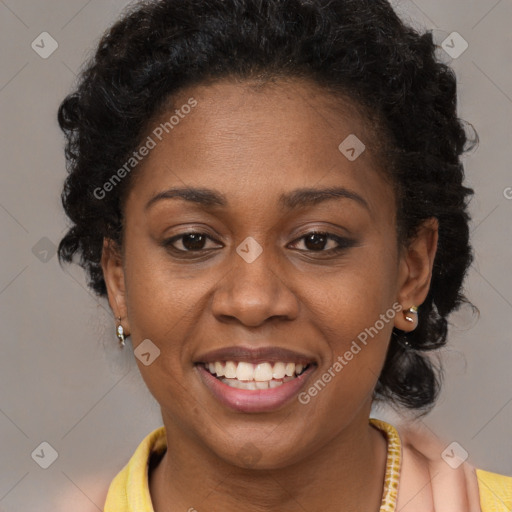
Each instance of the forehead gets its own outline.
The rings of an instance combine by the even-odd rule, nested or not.
[[[331,95],[323,89],[307,81],[289,80],[262,84],[229,80],[223,80],[188,88],[173,96],[172,101],[150,124],[146,135],[154,139],[155,145],[140,167],[134,187],[137,196],[149,197],[170,188],[190,186],[217,189],[225,196],[227,206],[246,201],[248,196],[261,203],[277,201],[283,192],[298,188],[343,186],[363,196],[374,211],[380,202],[385,206],[393,203],[392,189],[382,176],[378,140],[354,103]],[[192,104],[193,108],[183,107]]]

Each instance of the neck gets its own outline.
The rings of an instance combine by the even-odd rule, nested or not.
[[[211,510],[259,512],[271,510],[294,512],[309,510],[356,512],[361,510],[379,512],[385,475],[387,447],[384,435],[368,423],[368,413],[356,420],[334,439],[320,448],[315,453],[292,465],[277,469],[248,469],[235,466],[205,450],[169,422],[165,420],[168,450],[150,476],[150,491],[155,512],[170,512],[174,510]]]

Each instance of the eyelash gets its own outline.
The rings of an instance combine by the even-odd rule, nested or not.
[[[337,254],[346,250],[352,247],[356,244],[356,241],[348,238],[340,237],[331,233],[320,231],[312,231],[304,234],[291,243],[295,243],[312,235],[320,235],[326,237],[326,239],[335,241],[339,246],[328,250],[321,250],[317,251],[311,250],[300,250],[300,252],[307,253]],[[164,247],[176,253],[180,253],[184,254],[191,253],[198,253],[211,250],[212,249],[184,250],[178,249],[173,246],[174,242],[183,238],[189,235],[198,235],[203,236],[212,241],[216,241],[205,233],[194,231],[190,231],[173,237],[169,239],[164,240],[162,244]]]

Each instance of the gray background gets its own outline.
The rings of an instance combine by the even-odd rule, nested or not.
[[[0,319],[3,333],[0,348],[0,511],[12,512],[72,510],[78,512],[101,510],[107,486],[145,435],[161,424],[159,410],[139,376],[131,350],[118,351],[112,316],[106,303],[87,291],[81,269],[76,266],[60,269],[54,252],[67,224],[58,199],[65,174],[62,136],[55,121],[58,105],[73,84],[77,72],[105,28],[115,19],[127,2],[120,0],[0,0],[0,37],[2,56],[0,75],[1,157],[0,226],[2,237],[0,275]],[[470,207],[473,215],[472,233],[476,256],[466,286],[468,297],[482,312],[477,320],[468,309],[454,315],[448,348],[442,354],[446,369],[445,387],[436,409],[422,421],[447,444],[455,440],[466,449],[473,466],[512,475],[512,414],[511,357],[512,297],[511,248],[512,176],[509,165],[512,160],[512,78],[510,57],[512,49],[512,0],[405,0],[393,3],[414,27],[434,28],[439,43],[456,30],[470,45],[460,57],[452,60],[442,49],[439,54],[454,66],[459,78],[460,115],[476,127],[481,139],[479,148],[465,157],[468,183],[477,193]],[[58,42],[58,48],[47,60],[40,57],[30,45],[45,30]],[[49,443],[59,455],[49,469],[42,469],[31,456],[43,441]],[[386,420],[393,416],[382,409],[375,413]]]

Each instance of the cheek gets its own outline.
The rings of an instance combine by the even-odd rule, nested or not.
[[[197,299],[198,290],[192,277],[193,272],[184,268],[179,268],[171,266],[164,250],[148,239],[148,236],[134,229],[126,235],[125,268],[126,294],[129,320],[132,332],[147,337],[151,333],[160,339],[167,331],[171,333],[174,326],[185,319],[189,310]]]
[[[371,294],[362,294],[342,299],[337,296],[339,307],[330,313],[331,322],[327,329],[325,323],[317,328],[329,345],[330,357],[322,363],[313,379],[308,384],[299,398],[300,403],[310,408],[310,417],[331,417],[333,413],[347,421],[363,407],[369,405],[385,360],[395,313],[391,303],[381,307],[381,299]],[[339,426],[336,422],[332,426],[334,434]]]
[[[382,250],[378,250],[376,245],[369,243],[368,248],[364,247],[359,248],[345,265],[334,272],[326,275],[321,278],[304,275],[301,277],[307,309],[313,312],[313,319],[331,336],[332,346],[342,350],[348,340],[354,339],[367,328],[373,326],[387,310],[391,308],[396,299],[397,276],[396,257],[389,249],[387,254]],[[391,332],[392,321],[382,326],[379,321],[379,330]],[[393,310],[387,315],[392,316]]]
[[[220,272],[183,264],[179,266],[170,264],[165,252],[152,243],[144,244],[144,236],[132,236],[133,244],[126,236],[125,267],[126,299],[132,344],[135,349],[141,341],[148,339],[158,347],[160,354],[157,360],[149,366],[139,365],[140,370],[150,389],[158,388],[161,378],[178,387],[182,386],[181,380],[190,369],[193,349],[200,336],[196,334],[201,317],[207,309],[212,290],[220,278]]]
[[[196,313],[196,308],[201,307],[201,288],[183,274],[171,270],[161,256],[159,250],[149,249],[141,244],[128,252],[125,261],[126,289],[128,316],[130,324],[131,340],[137,356],[137,346],[144,340],[149,339],[158,349],[158,357],[147,366],[140,359],[136,360],[141,375],[151,393],[159,404],[163,404],[178,419],[184,411],[189,411],[193,398],[189,389],[183,384],[190,369],[191,352],[190,339]]]
[[[375,250],[376,246],[372,244],[372,250],[361,248],[356,258],[344,268],[322,281],[310,279],[307,309],[311,311],[312,320],[324,339],[329,343],[330,357],[322,362],[321,369],[316,379],[323,381],[306,391],[309,396],[319,394],[325,382],[332,392],[323,394],[324,399],[318,400],[314,407],[329,407],[328,402],[336,402],[336,406],[348,410],[360,404],[364,396],[371,394],[383,366],[396,314],[396,256],[392,250]]]

